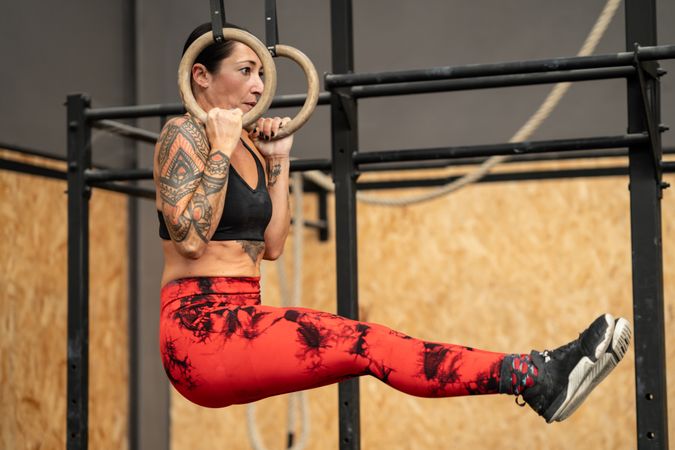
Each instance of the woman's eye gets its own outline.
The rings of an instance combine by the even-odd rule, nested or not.
[[[259,76],[261,79],[264,78],[264,74],[263,72],[259,72]]]
[[[249,75],[251,71],[251,69],[247,67],[243,67],[245,68],[240,69],[241,72],[246,75]]]

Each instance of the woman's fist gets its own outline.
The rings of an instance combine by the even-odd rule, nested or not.
[[[264,157],[268,157],[289,156],[293,141],[293,136],[291,135],[281,139],[272,141],[271,139],[275,137],[280,129],[292,120],[288,117],[281,118],[277,117],[272,118],[261,118],[256,122],[256,126],[249,134],[250,138],[254,141],[256,146]]]
[[[208,112],[205,127],[208,140],[212,149],[218,149],[222,151],[230,152],[235,149],[241,136],[242,126],[242,111],[236,108],[230,110],[219,108],[213,108]]]

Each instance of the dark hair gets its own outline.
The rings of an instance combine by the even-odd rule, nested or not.
[[[226,40],[221,43],[214,43],[203,49],[194,62],[202,64],[206,67],[207,71],[212,73],[217,71],[222,60],[228,57],[232,53],[235,41],[230,40]],[[194,41],[204,34],[212,30],[212,24],[209,22],[197,26],[190,34],[185,43],[183,50],[183,55]],[[227,28],[233,28],[248,31],[238,26],[227,22],[223,25]]]

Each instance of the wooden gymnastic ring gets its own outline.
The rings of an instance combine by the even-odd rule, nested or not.
[[[277,81],[275,64],[269,51],[265,45],[254,36],[245,31],[232,28],[223,28],[223,35],[225,39],[238,41],[246,45],[256,53],[261,62],[265,78],[263,91],[255,107],[243,115],[242,122],[244,128],[254,123],[268,110],[275,94]],[[191,89],[192,68],[195,60],[203,49],[214,43],[213,32],[209,31],[196,39],[184,53],[178,68],[178,81],[179,91],[184,105],[187,111],[202,122],[206,124],[207,114],[198,104]]]
[[[303,70],[307,79],[307,96],[302,108],[295,117],[282,128],[278,132],[271,140],[280,139],[292,134],[304,125],[310,117],[314,110],[318,102],[319,94],[319,79],[315,67],[309,58],[301,51],[293,47],[285,45],[275,45],[275,52],[276,56],[286,57],[296,62]]]

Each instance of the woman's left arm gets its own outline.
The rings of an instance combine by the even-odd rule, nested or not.
[[[273,209],[272,217],[264,235],[265,241],[265,252],[263,258],[270,260],[275,260],[280,256],[283,251],[286,239],[289,233],[290,221],[289,194],[289,180],[290,160],[289,156],[272,156],[266,158],[268,177],[268,182],[267,186],[272,201]]]
[[[264,234],[265,246],[264,259],[271,260],[277,259],[283,251],[286,239],[288,235],[290,226],[289,189],[290,153],[293,141],[293,135],[276,141],[270,141],[269,138],[274,136],[280,128],[290,121],[289,117],[283,118],[267,118],[259,120],[252,136],[258,149],[265,158],[267,174],[267,187],[272,203],[273,210],[271,219]]]

